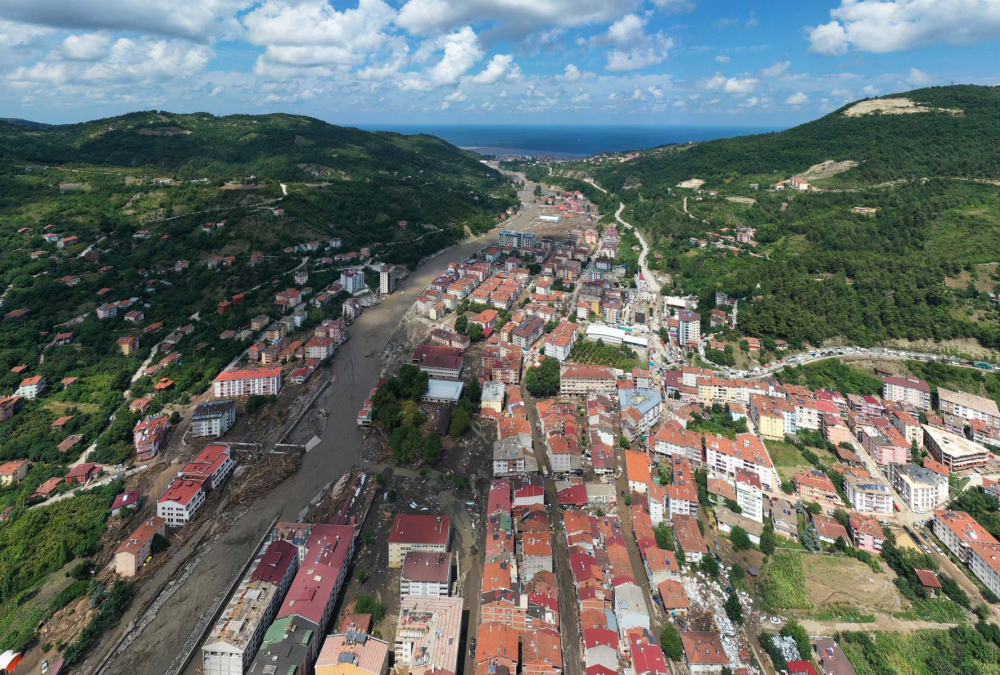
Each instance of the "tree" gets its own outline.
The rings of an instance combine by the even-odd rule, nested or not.
[[[673,623],[667,622],[661,632],[660,641],[660,645],[664,655],[674,661],[681,661],[684,657],[683,646],[678,629]]]
[[[746,570],[744,566],[738,563],[734,563],[731,568],[730,575],[730,579],[733,585],[738,587],[743,585],[746,580]]]
[[[467,335],[468,323],[468,317],[464,314],[460,314],[456,319],[454,326],[456,332],[461,333],[459,334]]]
[[[789,479],[782,479],[780,483],[780,490],[786,494],[794,494],[795,490],[794,482]]]
[[[482,339],[483,335],[483,326],[477,323],[473,323],[468,326],[466,334],[472,342],[477,342]]]
[[[743,609],[739,599],[735,591],[729,593],[729,595],[725,603],[724,607],[727,617],[736,624],[743,624]]]
[[[542,190],[541,185],[537,184],[536,183],[533,193],[536,198],[540,197],[542,194]]]
[[[732,544],[735,550],[739,551],[751,549],[753,546],[748,534],[745,529],[739,526],[733,526],[730,536]]]
[[[850,517],[849,513],[845,510],[841,508],[837,508],[834,512],[833,516],[837,521],[841,525],[846,528],[850,528]]]
[[[525,385],[531,395],[537,397],[555,396],[559,392],[560,374],[560,368],[558,360],[554,358],[544,358],[540,366],[529,368],[525,375]]]
[[[769,522],[764,527],[761,537],[761,541],[760,548],[763,553],[768,556],[774,553],[776,546],[776,538],[773,527]]]
[[[359,569],[357,576],[359,583],[365,584],[367,580],[367,571],[364,569]]]
[[[734,500],[726,496],[724,499],[725,506],[733,512],[737,514],[742,514],[743,510],[741,506]]]
[[[816,529],[810,524],[802,529],[801,538],[803,546],[808,550],[813,551],[819,551],[821,548],[821,543]]]
[[[822,513],[822,506],[815,502],[809,502],[805,504],[805,506],[807,511],[812,514],[817,515]]]
[[[402,426],[409,427],[418,427],[422,425],[426,417],[420,410],[416,401],[408,400],[403,400],[401,408],[401,412],[399,418]]]
[[[453,413],[449,429],[449,435],[453,438],[458,438],[471,428],[471,418],[469,412],[463,408],[459,407]]]
[[[426,462],[432,463],[439,457],[442,450],[442,445],[441,436],[436,432],[430,431],[424,440],[423,456]]]
[[[700,562],[700,569],[711,577],[714,578],[718,578],[720,571],[720,567],[718,561],[711,555],[703,555]]]
[[[625,436],[621,434],[619,441],[620,447],[624,449],[630,449],[630,443],[629,439]]]
[[[848,548],[848,544],[842,535],[837,537],[834,543],[834,546],[838,551],[843,552]]]
[[[175,410],[171,414],[169,420],[170,424],[177,425],[181,420],[181,416],[179,412]]]
[[[665,522],[661,522],[654,530],[654,534],[658,548],[665,550],[672,550],[674,546],[674,538],[672,530]]]

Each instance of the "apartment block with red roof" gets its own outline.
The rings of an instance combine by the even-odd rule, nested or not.
[[[277,394],[282,388],[282,373],[280,367],[267,368],[225,371],[219,374],[215,379],[213,383],[215,397],[236,397],[240,396]]]
[[[977,521],[968,513],[960,511],[940,510],[934,512],[932,527],[934,533],[950,551],[964,563],[968,563],[970,558],[970,548],[973,543],[981,543],[998,544],[997,540]]]
[[[210,444],[205,447],[194,459],[186,464],[177,475],[180,479],[202,481],[206,491],[211,491],[220,485],[236,467],[236,462],[232,457],[229,444]]]
[[[168,418],[164,413],[145,418],[137,423],[133,430],[133,440],[138,462],[147,461],[157,455],[166,437],[168,422]]]
[[[406,554],[413,551],[446,553],[449,549],[450,537],[450,520],[449,516],[397,514],[388,540],[389,568],[398,568],[403,565]]]
[[[162,517],[154,516],[141,524],[118,548],[115,555],[116,574],[123,577],[134,577],[149,556],[153,539],[156,535],[165,536],[166,532],[166,522]]]
[[[165,520],[169,527],[180,527],[187,523],[204,504],[206,497],[206,493],[202,481],[175,479],[162,495],[157,499],[157,515]]]
[[[705,435],[705,465],[734,480],[738,471],[742,470],[757,475],[764,490],[774,492],[778,483],[775,469],[764,443],[756,435],[746,433],[737,435],[735,441],[719,436]]]

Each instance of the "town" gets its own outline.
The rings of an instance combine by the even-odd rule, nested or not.
[[[151,384],[127,405],[135,420],[127,458],[113,465],[90,460],[91,447],[66,475],[48,478],[30,496],[39,505],[111,487],[119,543],[108,563],[111,578],[142,584],[138,613],[92,667],[96,673],[125,667],[146,624],[170,620],[182,649],[166,658],[173,672],[238,675],[257,673],[636,673],[854,673],[838,635],[874,610],[858,592],[859,576],[876,575],[870,591],[912,622],[986,615],[1000,593],[1000,544],[975,517],[996,511],[1000,413],[991,399],[885,370],[880,396],[811,388],[781,380],[783,368],[830,358],[905,358],[989,369],[946,357],[850,347],[797,353],[785,342],[742,337],[743,368],[725,364],[742,299],[720,293],[710,316],[700,316],[696,297],[676,296],[643,263],[647,244],[626,222],[607,223],[582,193],[536,187],[518,174],[508,174],[523,203],[496,216],[500,231],[467,244],[443,267],[430,260],[418,274],[375,260],[372,247],[341,255],[339,239],[309,242],[281,253],[307,256],[286,277],[217,303],[216,316],[223,319],[267,293],[270,309],[217,334],[218,344],[235,344],[229,363],[185,406],[162,404],[198,320],[171,329],[148,323],[137,300],[100,303],[95,316],[136,327],[115,342],[122,356],[134,356],[148,335],[166,331],[134,376]],[[200,543],[242,531],[232,550],[250,553],[217,573],[227,590],[205,586],[206,597],[181,594],[204,610],[192,629],[169,588],[186,583]],[[292,520],[266,502],[341,442],[360,449],[337,465],[314,464],[319,488]],[[0,406],[9,419],[53,385],[31,375]],[[389,313],[390,336],[365,328],[362,339],[382,348],[362,356],[348,354],[363,321]],[[32,462],[15,459],[0,466],[4,486],[24,482]],[[377,363],[371,381],[356,377],[355,358]],[[204,267],[222,271],[236,261],[209,255]],[[232,515],[244,503],[258,510],[257,523]],[[365,400],[354,410],[334,392],[340,388]],[[78,433],[59,445],[63,453],[84,439]],[[176,564],[165,557],[170,549],[190,552]],[[74,338],[57,334],[53,348]]]

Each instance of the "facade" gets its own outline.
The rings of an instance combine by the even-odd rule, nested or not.
[[[165,536],[166,532],[166,522],[160,517],[154,516],[142,523],[116,550],[115,559],[116,574],[123,577],[134,577],[150,555],[152,542],[156,535]]]
[[[264,636],[298,569],[298,552],[294,545],[284,541],[276,541],[268,544],[266,552],[260,555],[242,580],[217,621],[202,647],[203,669],[204,675],[242,675],[247,672],[263,640]]]
[[[1000,543],[986,531],[984,527],[969,514],[965,512],[940,510],[934,512],[933,527],[933,532],[941,541],[961,562],[966,563],[970,562],[970,548],[973,543],[981,543],[996,544]]]
[[[355,294],[367,289],[366,285],[363,270],[359,269],[348,269],[341,272],[340,282],[342,286],[348,293]]]
[[[410,596],[402,600],[395,633],[394,662],[397,666],[406,665],[410,675],[430,675],[434,673],[458,673],[459,642],[462,626],[463,599],[459,597],[433,598]]]
[[[924,411],[931,409],[931,399],[930,386],[925,381],[910,377],[884,377],[882,398],[889,401],[906,403]]]
[[[563,365],[560,370],[560,393],[564,395],[585,395],[593,393],[600,393],[612,395],[617,391],[617,379],[613,370],[607,366],[574,364],[569,363]]]
[[[18,484],[23,481],[32,465],[26,460],[15,460],[0,464],[0,486],[8,486]]]
[[[654,438],[653,451],[658,454],[670,456],[679,454],[685,456],[692,465],[699,466],[703,463],[702,435],[698,432],[690,431],[671,424],[664,424],[660,428]]]
[[[380,294],[385,295],[390,294],[395,290],[396,284],[396,270],[394,265],[390,264],[384,264],[380,271]]]
[[[22,380],[18,388],[15,393],[15,396],[20,396],[26,399],[33,399],[42,395],[46,387],[46,379],[44,375],[36,375]]]
[[[981,420],[990,426],[1000,428],[1000,411],[995,401],[988,398],[963,392],[957,392],[939,387],[937,392],[941,413],[952,415],[967,420]]]
[[[532,345],[544,333],[545,322],[538,316],[526,320],[513,329],[511,339],[512,343],[517,346],[526,349]]]
[[[974,542],[969,545],[969,553],[968,564],[974,575],[994,594],[1000,593],[1000,544],[985,542]]]
[[[763,489],[772,492],[776,491],[777,482],[775,470],[766,448],[760,439],[751,433],[738,434],[735,441],[723,437],[710,435],[705,435],[705,465],[734,480],[736,473],[741,470],[757,475]]]
[[[164,413],[146,418],[137,423],[133,430],[133,439],[138,461],[146,461],[156,456],[165,439],[168,425],[168,418]]]
[[[763,523],[763,494],[758,475],[741,471],[736,474],[736,502],[741,507],[743,516],[758,523]]]
[[[216,438],[225,434],[232,426],[236,418],[236,402],[230,398],[216,401],[210,401],[197,406],[191,419],[190,432],[193,437],[205,437]]]
[[[826,474],[818,470],[811,470],[806,472],[802,472],[794,474],[794,481],[798,496],[805,502],[816,502],[829,511],[841,505],[841,501],[834,485]]]
[[[864,513],[874,513],[887,514],[893,512],[893,498],[890,489],[883,483],[874,479],[861,477],[846,472],[843,487],[846,497],[855,510]],[[897,467],[900,465],[890,465],[890,473],[893,467]]]
[[[925,446],[934,457],[951,471],[960,471],[985,466],[990,455],[983,446],[964,437],[927,425],[923,425],[924,439]]]
[[[701,338],[701,318],[699,314],[688,309],[682,309],[677,312],[678,326],[677,339],[679,344],[683,347],[698,343]]]
[[[922,466],[907,464],[894,464],[889,466],[889,477],[893,487],[910,509],[918,513],[926,513],[935,509],[949,499],[949,485],[947,476],[938,473]]]
[[[405,555],[401,571],[400,584],[400,596],[443,597],[450,595],[452,576],[451,553],[411,551]]]
[[[174,480],[164,493],[160,496],[157,502],[157,515],[165,520],[168,527],[180,527],[190,520],[205,502],[206,493],[201,482],[192,480]]]
[[[388,541],[389,551],[389,568],[402,568],[406,555],[412,551],[419,552],[448,553],[450,541],[450,520],[449,516],[398,514],[395,518]]]
[[[253,395],[266,395],[277,394],[282,386],[282,375],[280,367],[258,369],[227,371],[220,373],[213,382],[215,397],[237,397]]]

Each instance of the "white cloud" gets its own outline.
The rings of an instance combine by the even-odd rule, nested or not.
[[[712,77],[702,81],[701,86],[710,90],[720,90],[726,93],[743,96],[753,92],[759,82],[758,78],[750,77],[741,78],[735,77],[731,77],[727,78],[720,73],[717,73]]]
[[[253,44],[267,46],[258,63],[258,72],[264,71],[270,66],[300,67],[305,68],[321,67],[354,66],[363,64],[369,56],[389,45],[390,37],[386,32],[396,15],[394,10],[382,0],[360,0],[357,8],[338,11],[324,0],[305,0],[299,3],[287,0],[267,0],[241,19],[246,31],[246,39]]]
[[[456,90],[450,94],[445,97],[444,101],[451,103],[463,102],[467,100],[467,96],[464,92],[460,90]]]
[[[730,57],[726,55],[717,55],[714,60],[719,63],[728,63],[731,61],[731,57]]]
[[[145,86],[176,79],[188,78],[202,71],[215,55],[209,47],[192,43],[185,40],[170,40],[144,36],[138,39],[120,38],[111,45],[106,58],[96,62],[64,59],[61,51],[53,51],[42,60],[30,66],[19,67],[5,77],[10,81],[26,85],[34,84],[57,85],[84,83],[133,84]]]
[[[591,42],[596,45],[611,45],[615,47],[606,53],[606,69],[613,72],[638,70],[660,63],[667,58],[669,51],[673,46],[673,40],[660,32],[654,35],[648,35],[645,31],[647,19],[634,14],[628,14],[611,25],[605,34],[595,37]]]
[[[662,99],[663,95],[662,89],[657,87],[651,84],[646,90],[652,95],[654,99],[658,100]]]
[[[87,34],[71,35],[65,38],[60,48],[60,54],[67,60],[95,61],[102,58],[107,54],[112,41],[111,36],[105,33],[85,33]]]
[[[427,74],[432,81],[437,84],[453,84],[484,56],[477,36],[471,27],[466,26],[455,32],[439,39],[437,43],[439,48],[443,50],[443,55],[440,61],[428,70]]]
[[[658,8],[668,13],[684,13],[692,11],[697,7],[696,3],[691,0],[653,0],[653,4]]]
[[[565,82],[575,82],[581,79],[582,74],[578,67],[573,64],[568,64],[565,68],[564,73],[556,78]]]
[[[151,34],[202,40],[223,29],[222,24],[237,13],[253,4],[253,0],[172,0],[167,2],[123,0],[3,0],[2,11],[5,19],[37,25],[74,30],[108,29],[137,31]]]
[[[791,61],[777,61],[772,65],[762,70],[761,73],[764,77],[779,77],[783,75],[791,65]]]
[[[786,99],[785,103],[788,105],[799,106],[808,103],[808,97],[805,93],[801,92],[796,93],[791,95]]]
[[[906,80],[907,84],[914,87],[927,87],[937,82],[939,78],[935,75],[924,72],[914,67],[911,67]]]
[[[863,90],[864,94],[868,97],[874,97],[879,94],[880,90],[877,86],[871,84],[864,86]]]
[[[473,84],[493,84],[500,80],[510,70],[513,63],[513,56],[498,54],[493,57],[485,69],[478,74],[469,79]]]
[[[850,47],[862,51],[881,53],[913,49],[940,42],[952,45],[968,45],[1000,38],[1000,4],[994,0],[841,0],[841,5],[831,10],[831,21],[809,29],[810,52],[828,55],[844,54]]]
[[[612,21],[629,12],[639,9],[643,4],[639,0],[407,0],[400,10],[397,25],[415,34],[435,34],[458,26],[474,23],[494,21],[511,33],[526,35],[537,30],[540,25],[563,27],[581,26]]]
[[[0,17],[0,46],[8,47],[23,46],[30,44],[39,38],[49,35],[54,32],[52,29],[9,21]]]

